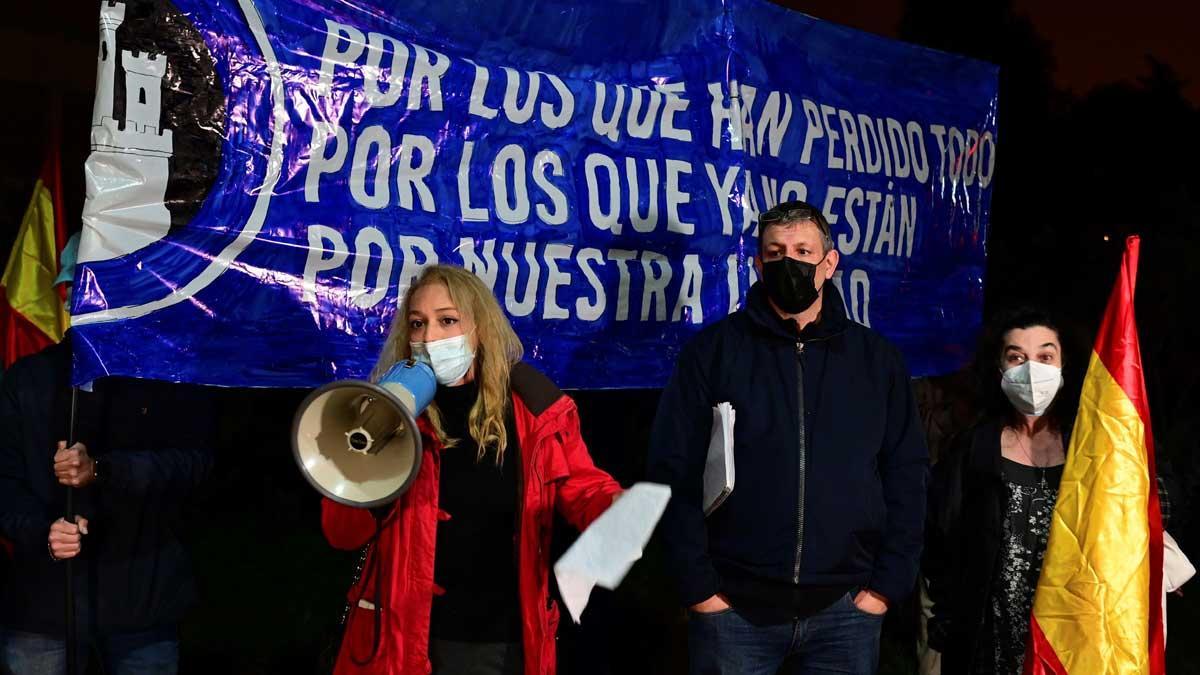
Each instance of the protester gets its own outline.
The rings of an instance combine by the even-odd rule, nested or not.
[[[546,674],[555,672],[555,636],[560,612],[548,593],[549,541],[555,508],[580,530],[605,511],[622,489],[608,474],[594,466],[581,436],[576,404],[543,375],[521,361],[522,345],[489,289],[474,275],[458,267],[440,265],[427,268],[408,291],[394,321],[373,376],[377,379],[399,360],[415,358],[431,365],[439,384],[434,401],[420,420],[425,456],[414,484],[393,506],[370,511],[323,500],[323,528],[331,545],[345,549],[367,547],[362,574],[348,595],[351,605],[335,673],[429,673],[511,673]]]
[[[927,455],[906,367],[898,350],[875,332],[848,319],[837,287],[831,282],[839,261],[825,216],[805,202],[787,202],[761,215],[757,269],[762,280],[750,289],[745,308],[706,328],[684,348],[662,397],[651,439],[648,479],[670,485],[674,495],[661,527],[682,601],[689,609],[689,651],[692,673],[774,674],[782,667],[788,672],[876,672],[882,616],[915,588],[924,519]],[[730,401],[735,411],[735,486],[730,496],[706,521],[702,508],[702,482],[714,405]]]
[[[932,604],[927,624],[928,647],[940,654],[940,673],[1021,673],[1028,648],[1032,606],[1046,547],[1087,363],[1086,353],[1047,310],[1025,307],[1000,314],[985,327],[974,364],[981,420],[957,438],[944,459],[935,466],[931,486],[923,570]],[[1157,484],[1164,528],[1170,523],[1172,470],[1164,453],[1157,456]]]
[[[196,597],[189,562],[176,533],[182,502],[207,475],[213,461],[209,441],[212,422],[210,398],[197,388],[121,378],[105,378],[77,392],[76,443],[70,446],[72,335],[62,342],[16,362],[0,384],[0,535],[10,542],[12,559],[0,587],[0,670],[15,673],[62,673],[66,671],[64,560],[73,559],[73,579],[80,666],[87,662],[86,648],[94,646],[108,673],[176,673],[178,658],[177,624]],[[76,524],[63,519],[67,486],[75,490]]]
[[[1020,673],[1026,652],[1033,596],[1040,573],[1071,428],[1077,408],[1085,361],[1065,344],[1058,322],[1042,310],[1022,309],[999,316],[985,331],[975,361],[983,419],[960,437],[948,454],[934,469],[924,566],[933,605],[928,625],[929,647],[941,652],[943,673]]]

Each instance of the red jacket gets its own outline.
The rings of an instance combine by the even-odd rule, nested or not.
[[[553,675],[556,669],[555,638],[560,612],[548,594],[549,552],[554,508],[582,531],[607,508],[621,488],[607,473],[595,467],[580,435],[578,413],[574,402],[532,367],[519,363],[512,371],[513,401],[521,466],[518,565],[525,675]],[[441,446],[432,435],[427,421],[421,418],[424,458],[417,478],[389,513],[377,542],[371,547],[359,582],[349,591],[350,611],[334,675],[421,675],[431,672],[428,650],[432,597],[440,592],[433,581],[437,521],[451,517],[438,508],[438,495]],[[376,522],[369,510],[345,506],[327,499],[322,502],[322,527],[329,543],[339,549],[356,549],[366,545],[375,532]],[[378,654],[364,665],[358,665],[370,656],[376,632],[375,611],[358,605],[361,597],[382,607]],[[377,554],[380,582],[378,589],[368,573]]]

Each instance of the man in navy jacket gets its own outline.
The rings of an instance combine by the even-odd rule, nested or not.
[[[0,672],[65,672],[64,613],[64,559],[73,558],[77,637],[81,646],[95,645],[108,672],[175,673],[178,660],[177,624],[196,597],[190,563],[177,535],[182,502],[208,474],[214,461],[210,441],[213,422],[211,398],[201,388],[122,378],[104,378],[77,395],[77,444],[68,449],[72,359],[69,332],[67,340],[16,362],[0,384],[0,536],[8,541],[11,558],[0,587]],[[66,485],[74,486],[77,525],[63,519]],[[87,663],[87,652],[80,651],[80,664]]]
[[[921,551],[928,459],[906,367],[898,350],[875,332],[848,319],[832,277],[839,261],[824,214],[805,202],[787,202],[761,215],[757,267],[761,281],[751,288],[744,308],[705,329],[684,348],[662,397],[651,439],[648,478],[671,486],[674,493],[661,527],[682,601],[688,607],[691,673],[773,674],[785,666],[789,672],[876,672],[882,617],[913,590]],[[725,502],[706,519],[703,513],[703,475],[714,405],[730,401],[735,411],[735,488]]]

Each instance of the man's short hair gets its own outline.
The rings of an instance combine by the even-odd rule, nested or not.
[[[804,222],[811,222],[816,225],[821,233],[823,252],[827,254],[833,247],[830,224],[820,209],[804,201],[796,200],[782,203],[761,214],[759,218],[759,256],[762,256],[763,243],[767,229],[772,227],[783,226]]]

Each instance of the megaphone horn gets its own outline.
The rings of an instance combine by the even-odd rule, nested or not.
[[[432,400],[438,384],[430,366],[411,360],[395,364],[377,383],[360,380],[342,380],[322,386],[310,394],[297,410],[293,425],[293,454],[306,480],[323,495],[342,504],[359,507],[381,506],[398,499],[408,488],[420,470],[422,445],[416,420]]]

